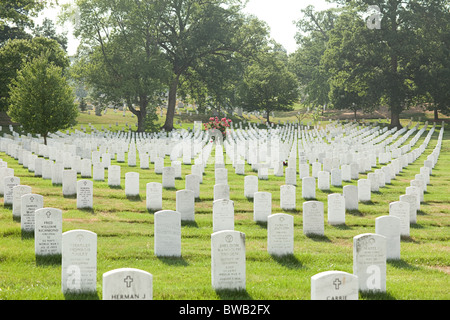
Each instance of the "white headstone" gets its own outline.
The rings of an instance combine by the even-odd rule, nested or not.
[[[179,212],[170,210],[162,210],[154,213],[154,252],[156,256],[163,257],[181,257],[181,215]]]
[[[386,237],[376,234],[367,233],[358,235],[353,238],[353,274],[358,277],[359,286],[359,290],[364,292],[371,291],[377,291],[386,292]]]
[[[338,187],[342,186],[342,177],[341,170],[337,168],[333,168],[331,171],[331,185],[334,186],[338,186]]]
[[[181,215],[181,220],[184,221],[195,221],[195,196],[193,191],[184,189],[185,190],[180,190],[176,191],[176,211],[178,211]]]
[[[358,191],[358,187],[354,185],[345,185],[343,188],[343,193],[345,200],[345,204],[346,210],[358,210],[359,208]]]
[[[283,185],[281,186],[280,187],[280,205],[281,209],[286,210],[295,210],[296,208],[296,186],[292,185]]]
[[[109,271],[103,274],[102,278],[103,282],[102,291],[102,300],[153,300],[153,278],[152,274],[142,270],[131,268],[121,268]]]
[[[162,171],[162,184],[163,188],[175,188],[175,171],[174,167],[164,167]]]
[[[77,174],[76,170],[70,169],[68,170],[63,170],[62,177],[62,190],[63,196],[72,196],[76,195],[77,191]]]
[[[35,211],[39,209],[43,208],[43,196],[36,194],[29,193],[21,196],[21,229],[26,232],[35,232]]]
[[[326,171],[319,171],[318,174],[318,182],[317,182],[319,190],[324,191],[330,190],[330,172]]]
[[[125,193],[127,197],[135,197],[139,196],[139,190],[140,192],[139,183],[139,173],[137,172],[127,172],[125,175]]]
[[[367,174],[367,178],[370,182],[371,188],[371,192],[378,192],[379,190],[379,188],[378,175],[373,172],[371,172]]]
[[[294,167],[287,167],[285,171],[285,184],[288,185],[297,185],[297,177],[296,168]]]
[[[92,209],[93,207],[93,181],[91,180],[82,179],[82,180],[77,181],[77,199],[76,203],[77,205],[77,209]]]
[[[52,166],[52,174],[51,178],[53,186],[54,185],[58,185],[62,184],[63,165],[61,162],[55,162]]]
[[[251,175],[247,175],[249,176],[245,176],[244,181],[244,196],[251,199],[254,197],[254,193],[257,192],[258,192],[258,180],[257,176]]]
[[[375,218],[375,233],[384,236],[386,239],[386,259],[400,259],[401,234],[400,233],[400,219],[395,216],[383,216]]]
[[[81,162],[81,177],[84,178],[91,178],[92,176],[92,163],[91,159],[82,159]]]
[[[13,198],[12,209],[13,219],[16,220],[20,220],[21,216],[21,199],[22,195],[28,194],[32,192],[32,188],[30,186],[24,185],[18,185],[13,187]]]
[[[154,168],[154,172],[157,174],[161,174],[163,173],[164,163],[164,158],[162,157],[157,157],[155,160]]]
[[[214,185],[214,200],[223,199],[230,199],[230,188],[228,184],[217,184],[219,185]]]
[[[147,210],[152,211],[158,211],[162,210],[162,184],[157,182],[150,182],[146,184],[146,204]]]
[[[324,204],[319,201],[307,201],[303,203],[303,233],[306,235],[324,235]]]
[[[316,274],[311,277],[311,300],[359,300],[358,281],[358,277],[350,273],[339,271],[326,271]]]
[[[241,290],[245,290],[246,286],[246,275],[245,234],[237,231],[226,230],[216,232],[211,235],[211,277],[213,289],[218,290],[224,289]]]
[[[290,255],[294,254],[294,220],[292,215],[281,213],[277,213],[269,216],[267,220],[268,221],[267,228],[267,249],[269,254],[277,256]]]
[[[62,252],[62,212],[60,209],[52,208],[40,208],[35,211],[34,218],[35,256],[60,255]]]
[[[417,221],[417,197],[414,195],[405,195],[407,194],[399,196],[399,200],[402,202],[405,202],[409,203],[410,213],[409,215],[410,219],[410,223],[415,224]]]
[[[63,293],[75,293],[96,292],[97,268],[97,234],[87,230],[73,230],[62,233],[62,237],[62,289]]]
[[[305,199],[315,199],[316,197],[315,191],[316,187],[316,183],[315,178],[311,177],[304,177],[302,180],[302,197]]]
[[[13,188],[16,186],[20,185],[20,178],[18,177],[12,176],[8,176],[3,179],[4,183],[4,205],[13,205]]]
[[[194,196],[195,198],[199,198],[200,196],[200,180],[198,175],[192,174],[190,174],[185,176],[185,189],[190,190],[194,192]]]
[[[367,179],[359,179],[357,183],[358,189],[358,200],[364,202],[371,201],[371,181]]]
[[[219,199],[214,201],[213,202],[213,232],[225,230],[234,230],[234,201],[227,199]]]
[[[118,165],[112,165],[108,167],[108,186],[113,187],[117,187],[121,185],[121,167]]]
[[[228,170],[225,168],[219,168],[215,169],[215,184],[228,184]]]
[[[345,204],[345,199],[343,195],[341,194],[335,193],[333,194],[329,194],[327,198],[328,202],[328,207],[327,211],[328,215],[328,222],[330,225],[334,225],[345,224],[345,211],[346,213]]]
[[[105,173],[105,167],[103,163],[99,162],[94,162],[93,165],[93,180],[96,181],[104,181],[105,179],[104,175]],[[108,166],[107,168],[109,168]]]
[[[253,204],[254,213],[253,217],[255,222],[267,222],[267,220],[268,216],[272,214],[272,196],[270,192],[264,192],[260,191],[254,193]]]
[[[400,234],[403,236],[409,236],[410,234],[410,208],[409,203],[401,201],[394,201],[396,202],[391,202],[389,205],[389,215],[395,216],[399,218],[400,220]]]

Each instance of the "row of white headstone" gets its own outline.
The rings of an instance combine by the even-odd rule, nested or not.
[[[231,221],[234,216],[228,208],[234,204],[230,199],[219,198],[214,201],[213,216],[214,232],[211,238],[212,244],[212,281],[214,288],[245,288],[245,235],[232,229]],[[71,236],[77,241],[67,242],[71,248],[66,251],[78,252],[76,258],[64,254],[64,244],[63,247],[63,291],[77,290],[88,291],[96,285],[92,270],[95,269],[93,254],[96,250],[96,236],[94,241],[94,235],[88,231],[78,230],[74,236],[72,231],[67,232],[67,239]],[[155,254],[165,256],[181,256],[181,212],[164,210],[155,214]],[[292,254],[293,242],[293,230],[291,226],[292,216],[284,214],[273,214],[268,217],[268,249],[271,254]],[[361,235],[355,247],[360,249],[368,243],[383,242],[383,238],[374,239],[372,234],[370,240],[365,239],[370,235]],[[109,274],[118,274],[122,272],[128,272],[124,279],[128,287],[138,275],[129,275],[130,271],[135,271],[141,274],[139,270],[118,270]],[[107,294],[103,296],[113,298],[135,297],[136,293],[128,293],[122,291],[118,293]],[[365,283],[373,283],[371,289],[383,284],[382,277],[368,278]],[[80,258],[79,256],[90,257],[90,262],[82,264],[83,268],[72,261]],[[323,223],[323,203],[312,201],[304,204],[309,205],[315,209],[322,207],[322,225]],[[345,281],[336,277],[334,287],[339,288]],[[89,248],[90,254],[79,254],[82,247]],[[89,245],[81,243],[82,238],[91,239]],[[316,295],[317,285],[312,286],[312,294]],[[141,297],[151,297],[151,293],[142,293]],[[45,214],[51,217],[52,213],[48,208]],[[369,274],[380,274],[378,268]],[[349,297],[345,295],[333,295],[338,298]],[[315,275],[313,283],[319,283]],[[221,218],[214,219],[214,214],[220,212],[216,216]],[[371,269],[376,269],[376,265],[370,265]],[[108,279],[108,275],[104,274],[104,280]],[[109,287],[105,282],[104,289]],[[83,277],[87,272],[90,276]],[[263,199],[267,194],[262,193]],[[232,256],[236,258],[230,260]]]

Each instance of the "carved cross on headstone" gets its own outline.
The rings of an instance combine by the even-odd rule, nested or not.
[[[337,277],[333,283],[335,285],[335,289],[338,290],[339,290],[339,285],[340,287],[341,282]]]
[[[133,283],[133,278],[132,278],[128,275],[124,280],[124,281],[126,284],[127,288],[130,288],[131,286],[132,281]]]

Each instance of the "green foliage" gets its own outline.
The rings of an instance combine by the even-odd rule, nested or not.
[[[17,78],[12,81],[10,88],[10,107],[8,113],[12,120],[21,124],[26,132],[42,135],[46,144],[47,133],[53,133],[59,130],[67,128],[75,124],[78,112],[74,99],[73,91],[62,74],[62,69],[49,61],[49,53],[41,55],[25,65],[18,73]]]
[[[48,60],[57,66],[61,68],[64,73],[70,64],[66,54],[55,40],[41,37],[37,37],[30,40],[22,39],[10,40],[4,46],[0,48],[0,111],[7,111],[9,94],[9,85],[16,76],[18,71],[22,68],[24,64],[39,56],[44,52],[48,52]]]
[[[257,110],[266,112],[267,121],[269,122],[270,112],[277,111],[284,111],[293,110],[293,105],[299,98],[298,83],[295,75],[287,69],[286,60],[281,59],[285,53],[268,51],[259,55],[245,70],[239,91],[240,102],[244,109],[251,111]]]
[[[87,110],[87,104],[84,98],[81,98],[81,99],[79,103],[79,108],[81,112],[83,112]]]
[[[153,110],[149,105],[155,103],[168,80],[168,68],[163,55],[156,45],[156,31],[155,27],[157,16],[155,12],[156,8],[154,2],[148,1],[142,3],[126,0],[114,2],[101,0],[95,1],[78,1],[77,4],[80,11],[80,22],[76,27],[76,35],[81,36],[82,46],[75,64],[72,69],[72,75],[79,83],[83,83],[91,88],[92,98],[96,100],[101,100],[103,105],[126,105],[129,110],[138,117],[138,131],[144,131],[146,115]]]
[[[324,67],[321,61],[323,55],[326,49],[329,38],[329,33],[334,27],[338,12],[336,8],[323,11],[315,12],[313,6],[309,6],[302,11],[303,17],[295,23],[299,31],[296,36],[296,40],[299,47],[289,58],[289,67],[296,75],[300,84],[303,102],[314,107],[318,106],[322,106],[329,103],[329,97],[330,85],[328,81],[331,75]]]
[[[193,0],[184,0],[180,1],[160,1],[161,19],[158,25],[158,44],[166,56],[170,64],[172,73],[172,80],[169,86],[168,103],[168,110],[164,127],[166,131],[172,131],[177,92],[181,78],[185,81],[189,80],[194,68],[207,66],[208,71],[212,76],[216,71],[212,65],[221,67],[218,72],[219,78],[229,66],[229,62],[235,59],[237,55],[250,56],[266,42],[267,30],[258,19],[244,16],[240,11],[242,8],[241,1],[234,1],[216,0],[204,2]],[[210,84],[208,89],[210,94],[221,103],[230,97],[228,84],[220,88],[215,84]],[[210,79],[204,77],[202,71],[197,70],[196,78],[191,78],[195,81],[200,80],[204,85]],[[223,57],[222,61],[212,61],[211,58],[217,56]],[[227,91],[226,95],[222,90]]]
[[[34,24],[33,17],[36,17],[37,13],[44,8],[46,2],[37,0],[6,0],[0,2],[0,47],[4,45],[9,39],[28,39],[30,38],[25,29],[28,28],[32,28]]]

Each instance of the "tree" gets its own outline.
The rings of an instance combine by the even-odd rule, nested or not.
[[[313,6],[309,6],[302,11],[304,17],[297,21],[296,25],[299,30],[296,35],[296,41],[299,46],[295,53],[289,55],[289,64],[290,68],[296,75],[300,84],[303,100],[307,104],[315,108],[329,103],[329,97],[330,85],[328,81],[331,76],[323,65],[321,61],[327,46],[329,38],[329,31],[333,29],[338,13],[338,9],[330,9],[323,11],[316,12]]]
[[[443,1],[433,0],[391,0],[387,1],[359,0],[339,0],[335,2],[345,5],[346,14],[341,14],[335,27],[330,33],[330,37],[325,58],[331,72],[336,83],[345,83],[343,75],[348,72],[353,82],[354,90],[363,89],[358,94],[364,97],[364,101],[375,106],[385,105],[389,107],[391,115],[390,127],[401,128],[400,114],[417,100],[418,94],[417,85],[414,81],[414,69],[412,63],[421,47],[426,45],[418,35],[419,29],[414,27],[424,11],[425,13],[429,8],[443,6]],[[367,23],[361,17],[373,4],[377,10]],[[381,22],[371,25],[372,18]]]
[[[12,120],[22,125],[24,130],[33,134],[40,134],[44,139],[46,145],[48,134],[75,125],[78,113],[77,106],[74,101],[74,93],[64,77],[62,68],[57,66],[49,60],[50,53],[46,52],[25,65],[18,73],[17,77],[12,82],[10,86],[10,105],[8,113]]]
[[[43,37],[57,41],[60,44],[64,51],[67,51],[68,38],[67,37],[67,32],[60,34],[58,34],[54,25],[53,21],[47,18],[45,18],[42,23],[42,25],[35,26],[34,30],[33,28],[33,33],[35,37]]]
[[[197,65],[207,58],[213,56],[221,56],[231,60],[237,52],[246,55],[251,55],[266,41],[267,31],[260,21],[251,17],[247,17],[240,13],[242,6],[239,0],[212,0],[208,1],[186,0],[175,0],[167,1],[161,0],[161,13],[158,26],[158,44],[162,49],[170,64],[172,73],[169,85],[167,114],[163,128],[167,131],[172,131],[178,89],[181,77],[187,75],[190,68]],[[211,74],[215,71],[210,69]]]
[[[434,113],[434,122],[439,120],[439,111],[445,115],[450,115],[450,16],[449,5],[447,1],[435,0],[434,4],[417,11],[418,18],[416,19],[413,27],[417,30],[417,36],[421,45],[417,47],[416,52],[409,66],[412,70],[413,80],[417,87],[417,91],[421,101]]]
[[[26,28],[31,28],[34,26],[33,17],[36,17],[37,13],[43,9],[45,5],[44,1],[36,0],[8,0],[0,2],[0,47],[4,45],[9,39],[31,39],[30,35],[26,32]]]
[[[18,71],[22,68],[24,64],[39,56],[44,52],[47,51],[49,55],[48,57],[49,61],[62,68],[64,73],[70,64],[66,53],[62,50],[60,45],[54,40],[40,37],[36,37],[30,40],[22,39],[9,40],[4,46],[0,48],[0,111],[7,111],[9,94],[9,85],[16,76]]]
[[[258,55],[254,62],[247,67],[239,91],[240,100],[243,108],[249,111],[264,111],[266,114],[266,121],[270,124],[270,112],[277,111],[287,111],[293,109],[293,103],[297,101],[299,96],[298,86],[298,82],[294,74],[289,71],[286,64],[287,58],[283,62],[281,52],[267,51]]]
[[[79,23],[75,27],[75,35],[81,37],[81,44],[77,61],[72,70],[73,77],[91,87],[95,100],[100,98],[105,104],[124,105],[138,118],[138,131],[142,132],[146,129],[145,120],[153,118],[146,115],[150,112],[156,112],[156,108],[151,105],[156,103],[159,96],[164,90],[167,84],[168,74],[167,64],[156,42],[157,35],[156,27],[158,16],[158,2],[148,0],[142,1],[122,0],[114,1],[102,0],[88,1],[80,0],[76,2],[79,13]],[[71,12],[66,8],[67,19]]]

